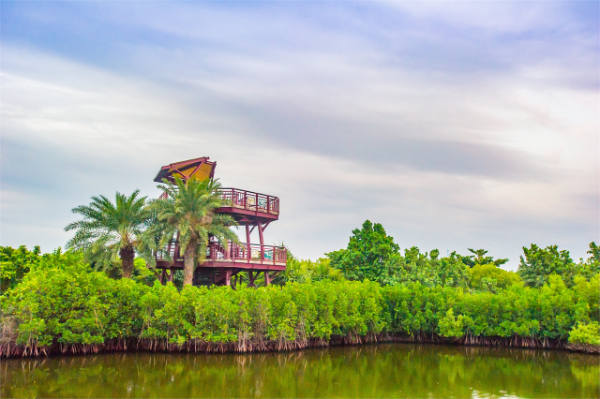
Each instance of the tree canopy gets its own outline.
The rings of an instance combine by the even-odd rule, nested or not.
[[[88,205],[84,205],[74,208],[71,212],[84,216],[82,220],[73,222],[65,227],[65,231],[75,231],[75,235],[67,244],[67,248],[84,251],[88,261],[103,263],[107,258],[112,259],[120,258],[124,277],[128,278],[132,276],[135,255],[142,246],[142,233],[149,221],[150,215],[146,207],[146,197],[139,197],[139,190],[135,190],[129,197],[117,191],[114,204],[106,197],[102,195],[92,197],[92,202]]]
[[[368,279],[372,281],[380,281],[386,278],[388,270],[399,253],[400,247],[394,242],[393,237],[387,235],[382,225],[378,223],[373,224],[368,220],[363,223],[362,229],[357,229],[353,230],[347,248],[325,254],[331,261],[331,266],[340,269],[346,279],[353,280],[359,280]]]
[[[196,264],[204,261],[210,237],[214,237],[224,248],[228,248],[228,240],[238,242],[238,237],[229,227],[237,225],[236,221],[229,215],[215,213],[214,211],[225,204],[218,191],[221,186],[217,179],[207,179],[203,180],[193,179],[185,180],[175,179],[174,183],[164,179],[164,184],[157,186],[166,193],[166,198],[153,201],[151,207],[156,219],[146,233],[149,242],[159,236],[157,249],[163,249],[171,240],[178,239],[180,251],[184,259],[184,285],[191,285]]]
[[[476,265],[483,265],[492,264],[498,267],[503,264],[507,263],[510,260],[505,258],[495,260],[490,256],[485,256],[488,252],[487,250],[481,249],[476,250],[469,248],[467,249],[474,255],[463,256],[461,257],[464,264],[470,267],[474,267]]]

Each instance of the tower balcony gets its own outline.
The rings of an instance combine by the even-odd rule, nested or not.
[[[263,219],[272,220],[277,220],[279,216],[280,206],[280,202],[278,197],[235,188],[222,188],[218,190],[222,197],[229,204],[215,210],[220,213],[230,213],[234,217],[239,216],[243,218],[245,216],[252,216]]]
[[[262,271],[281,271],[285,270],[287,261],[287,248],[280,246],[253,244],[248,245],[240,243],[229,242],[227,250],[215,240],[211,240],[206,250],[206,258],[202,264],[197,265],[197,267],[208,268],[221,268],[252,269]],[[160,269],[184,269],[184,259],[180,254],[178,241],[169,244],[165,250],[159,251],[155,254],[156,263],[156,267]]]
[[[235,188],[222,188],[218,190],[219,194],[228,204],[215,210],[218,213],[228,213],[237,219],[243,220],[246,217],[251,216],[269,221],[278,220],[279,214],[280,202],[278,197]],[[158,199],[166,199],[167,195],[164,192]]]

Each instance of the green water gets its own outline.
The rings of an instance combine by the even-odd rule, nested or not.
[[[600,398],[600,369],[598,356],[555,351],[539,351],[404,344],[378,344],[283,353],[206,355],[136,353],[73,357],[60,357],[30,360],[11,359],[0,362],[1,397],[124,397],[259,397],[264,398],[287,397],[400,397],[423,398],[440,397],[473,398],[482,397]]]

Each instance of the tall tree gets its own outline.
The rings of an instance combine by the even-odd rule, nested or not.
[[[468,266],[472,268],[476,265],[482,265],[493,264],[498,267],[501,265],[506,263],[509,259],[502,258],[494,260],[492,256],[485,256],[488,252],[487,250],[481,249],[476,250],[469,248],[467,249],[474,255],[465,256],[461,256],[463,263]]]
[[[389,273],[389,269],[399,255],[399,246],[394,242],[393,237],[387,235],[382,225],[378,223],[373,224],[368,220],[363,223],[362,229],[356,229],[352,231],[353,235],[350,240],[347,248],[325,254],[331,261],[331,266],[340,269],[346,278],[352,280],[357,280],[368,279],[374,281],[382,281],[386,279]]]
[[[164,179],[164,184],[157,186],[166,193],[166,198],[153,201],[151,207],[156,217],[156,222],[147,231],[147,236],[153,238],[159,235],[159,248],[164,248],[170,240],[178,236],[180,253],[184,260],[184,285],[191,285],[196,264],[202,262],[206,256],[206,250],[211,236],[216,238],[223,247],[227,249],[229,240],[237,243],[238,237],[229,227],[237,225],[236,221],[229,215],[215,213],[214,210],[224,205],[226,201],[219,194],[220,183],[215,179],[200,180],[196,179],[184,180],[176,178],[174,183]]]
[[[9,246],[0,246],[0,292],[3,292],[9,288],[12,288],[16,286],[30,270],[31,266],[37,264],[41,256],[41,251],[39,246],[35,246],[32,252],[30,251],[23,245],[16,249]]]
[[[571,259],[569,251],[564,250],[560,251],[556,245],[549,246],[543,249],[532,243],[530,248],[523,247],[524,255],[520,257],[520,264],[517,272],[528,287],[539,287],[545,284],[551,274],[556,274],[562,277],[568,285],[572,284],[573,276],[575,269],[573,260]]]
[[[600,248],[595,242],[591,242],[589,245],[590,250],[586,252],[591,256],[586,260],[581,259],[575,266],[575,273],[584,277],[589,281],[592,277],[600,272]]]
[[[590,254],[590,258],[587,260],[591,263],[592,262],[600,262],[600,248],[595,242],[591,242],[589,245],[590,250],[586,253]]]
[[[107,254],[112,257],[120,257],[122,266],[123,276],[129,279],[132,275],[136,250],[141,246],[142,233],[149,219],[149,213],[145,207],[147,197],[139,197],[139,189],[129,196],[117,192],[114,205],[106,196],[94,196],[91,203],[74,208],[72,212],[83,216],[83,219],[72,223],[65,227],[65,231],[75,230],[75,235],[67,244],[68,248],[82,250],[92,257],[100,253]]]

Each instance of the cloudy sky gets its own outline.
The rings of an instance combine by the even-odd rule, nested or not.
[[[467,252],[467,248],[486,248],[493,256],[511,258],[507,268],[515,269],[524,244],[559,245],[577,259],[584,256],[589,241],[599,241],[599,104],[599,3],[595,1],[443,2],[15,2],[1,1],[1,245],[41,245],[44,252],[64,245],[71,235],[62,229],[75,218],[70,209],[88,202],[93,195],[140,190],[151,198],[160,195],[152,180],[162,165],[205,155],[218,162],[217,175],[225,185],[276,195],[281,198],[281,218],[264,232],[269,243],[284,243],[296,256],[314,258],[346,246],[352,230],[368,219],[381,223],[403,249],[415,245],[424,250]]]

